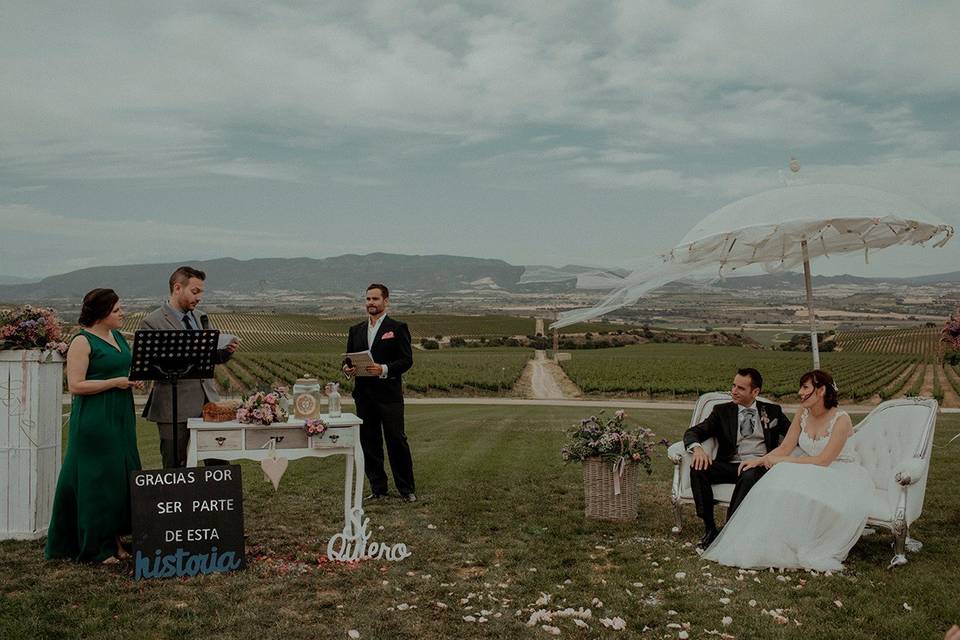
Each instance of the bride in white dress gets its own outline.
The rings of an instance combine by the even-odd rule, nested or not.
[[[742,463],[739,472],[761,465],[770,469],[752,489],[703,557],[725,565],[746,568],[797,568],[824,571],[842,569],[842,562],[859,538],[866,523],[868,512],[862,496],[872,494],[873,485],[868,472],[858,462],[851,438],[852,424],[848,414],[837,407],[837,392],[831,376],[822,370],[813,370],[803,375],[799,392],[801,407],[781,445],[763,457]],[[797,447],[802,455],[790,456]]]

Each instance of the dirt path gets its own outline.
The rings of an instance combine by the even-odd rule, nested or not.
[[[546,358],[546,352],[542,350],[537,350],[534,358],[528,362],[514,390],[514,395],[525,398],[534,399],[551,400],[575,398],[582,396],[580,390],[566,375],[560,366]]]
[[[556,369],[556,365],[547,361],[545,351],[538,349],[535,353],[535,357],[528,366],[532,366],[531,390],[533,399],[560,399],[564,398],[564,394],[560,384],[557,379],[556,372],[547,365],[553,364]]]

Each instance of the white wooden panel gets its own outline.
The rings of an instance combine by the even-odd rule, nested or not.
[[[60,467],[60,445],[62,402],[62,359],[32,351],[0,351],[0,538],[34,538],[45,534],[49,520],[53,496]]]
[[[9,448],[0,448],[0,535],[4,532],[9,530],[10,514],[10,480],[9,457]]]

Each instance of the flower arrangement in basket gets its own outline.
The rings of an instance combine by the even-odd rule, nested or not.
[[[279,393],[274,392],[266,393],[261,391],[253,394],[244,401],[236,413],[236,419],[239,423],[270,425],[276,422],[286,422],[289,415],[286,409],[281,406]]]
[[[66,354],[69,345],[63,339],[63,323],[55,311],[49,308],[36,308],[26,305],[0,312],[0,350],[13,349],[56,351],[62,355]]]
[[[565,461],[583,462],[584,466],[584,483],[587,517],[609,520],[631,520],[637,517],[639,504],[638,467],[642,466],[648,475],[652,472],[652,450],[658,444],[666,444],[663,440],[658,443],[652,430],[639,426],[635,431],[629,431],[626,426],[627,414],[619,409],[609,418],[603,419],[603,413],[584,419],[570,431],[569,439],[560,452]]]

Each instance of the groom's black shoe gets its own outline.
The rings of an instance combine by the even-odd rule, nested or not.
[[[715,528],[708,528],[698,544],[697,547],[701,549],[706,550],[719,534],[719,530]]]

